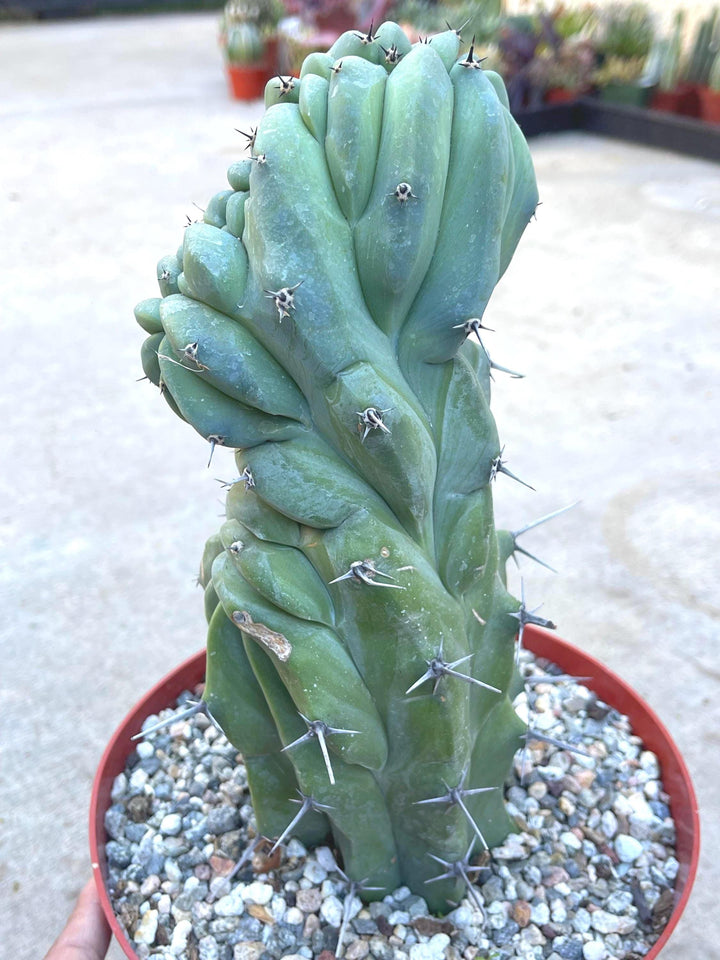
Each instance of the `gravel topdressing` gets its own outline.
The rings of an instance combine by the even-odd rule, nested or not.
[[[631,960],[645,955],[670,916],[678,862],[674,854],[674,826],[660,777],[659,760],[633,735],[627,718],[602,703],[580,682],[552,679],[558,669],[523,652],[522,671],[533,678],[514,706],[539,734],[578,746],[587,756],[538,739],[517,753],[505,791],[507,807],[519,830],[491,852],[468,896],[444,917],[431,917],[424,900],[404,886],[380,902],[364,905],[351,889],[328,846],[309,852],[294,838],[270,855],[271,843],[257,838],[242,758],[203,713],[175,722],[172,709],[146,719],[144,729],[165,718],[169,725],[141,740],[113,787],[111,807],[106,812],[108,888],[113,905],[139,957],[189,960],[277,960],[284,958],[407,960],[511,960]],[[180,708],[193,696],[187,691],[177,700]]]

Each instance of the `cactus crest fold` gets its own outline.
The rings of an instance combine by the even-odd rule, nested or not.
[[[512,707],[518,602],[505,590],[504,559],[494,525],[491,486],[501,463],[501,445],[489,405],[491,362],[471,332],[479,330],[488,300],[538,202],[528,146],[508,110],[496,77],[485,74],[471,53],[460,57],[454,31],[412,46],[397,25],[388,23],[372,39],[346,33],[326,55],[312,54],[295,83],[269,82],[266,114],[228,175],[229,185],[209,201],[203,222],[187,227],[182,247],[157,265],[161,297],[142,301],[135,314],[147,333],[142,366],[173,409],[211,443],[237,448],[238,478],[229,484],[225,524],[208,542],[200,571],[209,623],[206,700],[210,712],[245,758],[258,827],[266,836],[279,838],[301,810],[292,832],[309,844],[333,835],[348,876],[386,892],[404,882],[440,913],[463,895],[463,877],[448,867],[503,839],[512,826],[503,806],[502,786],[524,729]]]

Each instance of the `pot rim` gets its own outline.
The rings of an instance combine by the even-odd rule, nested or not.
[[[700,845],[700,827],[697,800],[688,769],[668,730],[651,707],[637,694],[635,690],[600,661],[544,629],[528,624],[523,633],[524,646],[536,655],[550,660],[572,675],[593,677],[584,684],[611,706],[629,716],[635,734],[641,737],[644,746],[658,756],[664,788],[671,798],[670,804],[676,826],[676,853],[680,866],[675,882],[673,911],[660,936],[643,960],[654,960],[670,938],[687,904],[697,870]],[[114,732],[103,753],[93,783],[89,814],[89,835],[92,871],[104,913],[118,943],[130,960],[136,960],[136,953],[113,909],[105,884],[106,871],[104,814],[109,806],[113,780],[124,768],[132,747],[130,737],[139,731],[146,717],[170,705],[182,691],[202,682],[206,655],[204,649],[182,662],[151,688],[132,708]]]

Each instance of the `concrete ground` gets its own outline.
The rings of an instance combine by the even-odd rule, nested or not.
[[[207,471],[208,445],[173,417],[148,383],[137,383],[141,334],[131,315],[135,301],[155,294],[155,261],[178,246],[186,216],[224,184],[224,171],[244,146],[235,130],[260,116],[260,104],[240,105],[228,99],[215,42],[215,17],[187,15],[0,27],[0,272],[2,466],[0,470],[1,563],[0,958],[39,958],[50,945],[89,871],[86,816],[92,776],[106,740],[132,703],[167,670],[203,644],[202,604],[192,582],[205,537],[219,525],[220,491],[214,478],[234,476],[228,451],[219,450]],[[525,544],[560,570],[559,577],[526,565],[527,601],[558,621],[560,633],[617,670],[648,700],[671,729],[692,771],[703,817],[704,851],[694,895],[663,960],[709,960],[720,956],[718,915],[720,808],[717,767],[720,721],[718,643],[720,554],[720,316],[720,168],[709,163],[579,134],[543,138],[532,142],[543,204],[490,308],[488,341],[496,360],[528,374],[522,381],[497,376],[494,405],[510,468],[538,488],[535,494],[501,476],[495,490],[499,520],[513,527],[579,498],[573,512],[528,536]]]

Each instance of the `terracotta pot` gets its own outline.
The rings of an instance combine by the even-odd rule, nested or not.
[[[555,87],[545,90],[544,97],[545,102],[549,104],[564,103],[571,102],[577,99],[582,95],[581,91],[574,89],[569,89],[561,87]]]
[[[235,99],[246,101],[255,100],[264,96],[265,87],[272,74],[264,62],[256,65],[242,65],[226,64],[226,69],[230,91]]]
[[[265,87],[269,79],[276,74],[277,67],[278,42],[276,37],[272,37],[266,40],[264,57],[255,64],[241,65],[226,63],[226,73],[231,94],[236,99],[246,101],[258,99],[264,96]]]
[[[714,123],[720,123],[720,90],[714,90],[708,87],[698,87],[698,94],[700,105],[700,117],[707,122]]]
[[[549,659],[571,675],[593,677],[586,685],[607,703],[629,716],[634,731],[659,758],[665,791],[671,796],[670,804],[676,827],[676,853],[680,866],[676,880],[674,909],[660,937],[643,959],[654,960],[667,942],[687,903],[696,872],[699,854],[699,820],[695,795],[687,768],[669,733],[652,709],[622,680],[597,660],[548,632],[528,625],[524,633],[524,645],[537,655]],[[105,886],[106,870],[104,815],[111,803],[113,779],[124,770],[127,758],[134,748],[129,738],[139,731],[145,718],[173,704],[182,691],[196,687],[204,678],[205,654],[204,650],[182,663],[157,684],[136,704],[117,729],[102,756],[92,789],[89,830],[92,867],[104,912],[118,942],[128,958],[136,960],[134,949],[114,913]]]
[[[669,91],[657,90],[652,97],[650,104],[651,108],[667,112],[672,112],[695,117],[699,116],[699,104],[697,88],[690,84],[681,84],[675,90]]]

